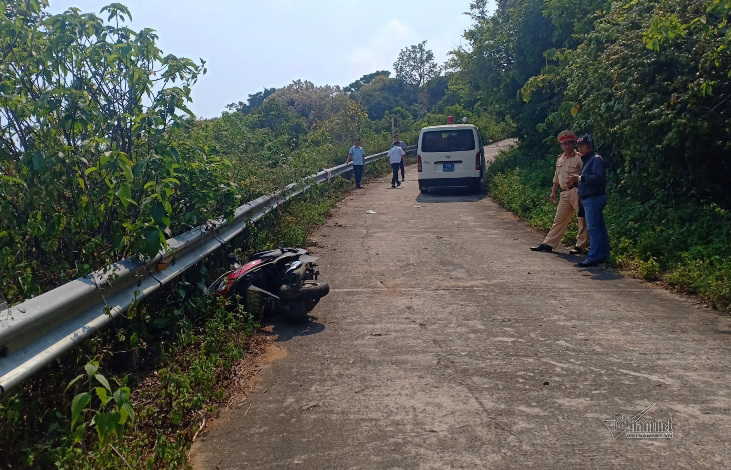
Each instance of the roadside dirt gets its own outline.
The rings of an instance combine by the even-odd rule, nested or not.
[[[407,167],[406,183],[394,190],[385,177],[344,199],[326,225],[311,237],[324,279],[331,283],[331,293],[313,310],[314,320],[301,326],[274,318],[269,327],[277,341],[247,397],[236,402],[201,434],[191,450],[191,463],[199,469],[272,468],[422,468],[728,468],[731,461],[731,376],[727,371],[731,350],[731,319],[697,306],[693,302],[603,268],[578,269],[574,264],[581,259],[561,250],[548,254],[527,250],[542,238],[482,194],[446,190],[420,195],[414,167]],[[629,439],[616,422],[648,410],[637,420],[672,427],[672,439]]]

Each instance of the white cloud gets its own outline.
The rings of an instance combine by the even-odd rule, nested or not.
[[[359,77],[377,70],[392,70],[392,65],[398,57],[399,51],[407,46],[408,42],[414,35],[413,30],[396,18],[390,20],[383,26],[374,31],[364,46],[359,47],[350,52],[347,59],[350,65],[351,75]]]

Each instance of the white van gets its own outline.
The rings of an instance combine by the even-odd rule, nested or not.
[[[449,124],[422,128],[419,137],[417,147],[418,179],[421,192],[427,193],[430,187],[445,186],[466,186],[477,190],[481,188],[485,172],[485,164],[484,149],[479,130],[476,126],[468,124]]]

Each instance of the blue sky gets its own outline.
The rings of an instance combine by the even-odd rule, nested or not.
[[[400,50],[425,40],[440,64],[446,60],[448,52],[464,44],[462,33],[471,26],[471,19],[463,13],[469,10],[470,0],[408,0],[394,1],[372,0],[330,0],[308,1],[282,0],[255,1],[215,0],[121,0],[129,9],[133,18],[131,27],[137,30],[147,27],[155,29],[159,36],[159,45],[164,52],[195,59],[204,58],[208,71],[194,87],[191,110],[200,117],[210,118],[220,115],[228,103],[247,100],[249,94],[260,91],[265,87],[281,87],[297,79],[309,80],[318,85],[347,85],[365,74],[380,70],[391,70]],[[50,0],[50,12],[59,13],[73,6],[85,12],[97,12],[112,1],[80,0]]]

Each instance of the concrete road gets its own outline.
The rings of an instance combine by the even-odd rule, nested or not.
[[[408,168],[404,186],[390,190],[389,178],[371,183],[342,202],[328,223],[313,236],[319,245],[311,250],[321,256],[321,271],[333,290],[312,312],[316,318],[304,327],[275,322],[276,347],[251,393],[221,414],[190,452],[197,469],[296,469],[597,468],[731,468],[731,320],[656,287],[625,278],[609,268],[577,269],[577,258],[562,249],[548,255],[527,250],[543,238],[482,194],[446,191],[420,195],[414,166]],[[672,432],[672,438],[633,438],[623,430]]]

